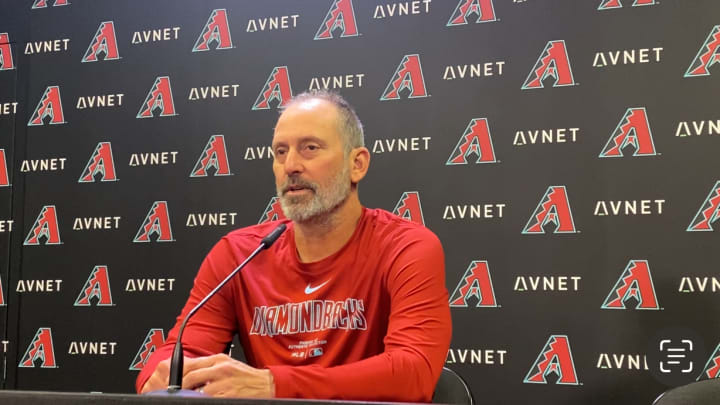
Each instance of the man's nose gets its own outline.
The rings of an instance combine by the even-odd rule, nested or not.
[[[292,147],[287,152],[286,158],[284,163],[284,167],[286,174],[291,175],[297,173],[301,173],[304,169],[303,165],[302,158]]]

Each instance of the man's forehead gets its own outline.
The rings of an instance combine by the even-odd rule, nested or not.
[[[292,104],[282,112],[278,120],[274,129],[274,137],[287,132],[293,132],[297,131],[308,132],[325,131],[337,132],[337,110],[333,104],[321,99],[307,99]],[[310,132],[305,135],[312,135]]]
[[[278,120],[279,123],[284,118],[298,116],[322,118],[335,119],[337,112],[337,108],[331,102],[317,98],[312,98],[294,102],[293,102],[283,111]]]
[[[310,98],[292,103],[288,109],[292,109],[293,108],[307,111],[316,108],[324,106],[332,106],[332,103],[322,99],[318,98]]]

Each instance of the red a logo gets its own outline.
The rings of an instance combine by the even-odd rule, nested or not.
[[[143,369],[151,355],[155,350],[164,344],[165,340],[163,329],[153,328],[149,332],[140,347],[129,368],[129,370],[135,371],[139,371]]]
[[[467,158],[469,154],[473,154],[477,155],[477,159],[474,163],[496,163],[496,159],[490,134],[487,118],[476,118],[471,120],[469,124],[449,158],[446,165],[468,164]]]
[[[99,60],[98,57],[101,53],[104,53],[104,61],[120,59],[113,21],[107,21],[101,23],[81,62],[94,62]]]
[[[718,344],[713,353],[709,358],[701,373],[698,377],[697,380],[713,379],[720,378],[720,344]]]
[[[632,156],[652,156],[657,155],[645,108],[641,107],[638,108],[629,108],[626,112],[598,157],[602,158],[609,157],[622,157],[624,148],[628,145],[632,145],[635,150]]]
[[[80,183],[90,183],[95,182],[95,178],[96,174],[101,173],[103,182],[110,181],[116,181],[118,180],[116,175],[113,156],[110,142],[100,142],[90,158],[78,181]]]
[[[333,38],[333,31],[338,28],[342,29],[340,37],[351,37],[359,35],[356,24],[355,13],[353,7],[352,0],[334,0],[325,18],[319,28],[314,38],[316,40]]]
[[[272,197],[269,203],[261,217],[258,223],[259,224],[272,221],[286,219],[283,211],[278,197]]]
[[[51,332],[51,328],[40,327],[36,333],[34,338],[28,347],[18,366],[22,368],[35,368],[35,363],[39,358],[41,361],[40,368],[57,368],[54,353],[54,349]]]
[[[618,8],[623,8],[621,0],[602,0],[601,4],[599,5],[598,10],[604,10]],[[639,6],[643,6],[652,5],[656,4],[655,0],[634,0],[633,7]]]
[[[275,67],[270,75],[252,108],[254,110],[270,109],[270,101],[278,101],[278,107],[282,107],[286,105],[293,96],[289,78],[288,69],[285,65],[279,67]]]
[[[468,307],[467,301],[469,297],[473,296],[479,300],[475,307],[498,307],[495,297],[493,285],[490,275],[488,263],[487,261],[474,260],[469,266],[458,284],[449,301],[451,307]]]
[[[706,76],[710,75],[709,68],[720,61],[720,25],[714,26],[709,35],[701,47],[698,53],[685,74],[684,77],[689,77]]]
[[[419,197],[419,192],[404,192],[393,211],[394,214],[404,219],[424,225],[424,219]]]
[[[10,186],[9,180],[9,176],[7,168],[7,163],[5,151],[4,149],[0,149],[0,187],[6,187]]]
[[[720,181],[717,181],[698,211],[695,217],[687,229],[688,232],[695,231],[713,231],[712,225],[720,216]]]
[[[547,384],[547,375],[554,372],[558,377],[556,384],[569,385],[580,385],[575,369],[573,357],[570,349],[568,336],[562,335],[551,335],[523,382],[530,383]]]
[[[550,186],[547,190],[522,232],[524,234],[545,234],[544,228],[547,223],[554,223],[556,227],[553,233],[577,233],[570,208],[565,186]]]
[[[225,143],[223,135],[212,135],[191,173],[190,177],[207,177],[207,169],[211,167],[215,169],[214,176],[224,176],[231,175],[229,167]]]
[[[74,306],[91,306],[91,299],[96,298],[97,300],[97,306],[113,306],[114,304],[112,299],[109,281],[109,276],[107,266],[103,265],[99,265],[94,268],[80,293],[75,302]]]
[[[634,298],[639,302],[634,309],[655,310],[660,310],[658,303],[648,263],[646,260],[630,260],[628,264],[615,285],[601,307],[603,309],[627,309],[625,304],[628,299]]]
[[[557,40],[548,42],[522,87],[523,90],[541,88],[545,88],[543,83],[548,76],[553,77],[555,80],[553,87],[571,86],[575,84],[564,40]]]
[[[393,100],[400,99],[400,92],[408,88],[410,92],[409,98],[417,98],[428,97],[428,93],[425,84],[420,59],[418,54],[413,54],[405,56],[399,65],[380,99],[382,101]]]
[[[48,2],[52,0],[35,0],[32,6],[32,9],[46,8],[48,6]],[[61,6],[69,5],[71,3],[67,0],[55,0],[54,4],[53,5],[54,7]]]
[[[215,9],[211,14],[203,30],[197,40],[192,50],[194,52],[210,50],[210,44],[214,42],[217,44],[216,49],[231,49],[233,46],[228,22],[226,9]]]
[[[13,60],[12,49],[10,44],[9,37],[8,33],[0,33],[0,71],[16,69]]]
[[[60,90],[58,86],[49,86],[45,91],[32,116],[28,123],[28,126],[39,126],[44,125],[44,119],[47,117],[51,117],[50,124],[65,124],[62,104],[60,94]]]
[[[136,118],[152,118],[154,110],[157,108],[161,109],[160,117],[171,116],[178,115],[175,110],[169,76],[157,77],[141,108]]]
[[[27,236],[23,244],[26,245],[40,245],[40,238],[45,236],[46,240],[45,245],[55,245],[62,244],[59,233],[58,220],[57,222],[56,207],[53,205],[48,205],[43,207],[34,224]]]
[[[470,14],[477,14],[478,18],[475,22],[478,23],[497,21],[494,9],[493,0],[460,0],[456,8],[446,26],[455,26],[468,24],[468,18]]]
[[[169,218],[167,203],[166,201],[156,201],[151,208],[133,241],[137,243],[151,242],[151,236],[155,233],[157,236],[156,242],[174,242],[171,229]]]
[[[6,306],[6,304],[4,300],[4,294],[2,284],[1,278],[0,280],[0,306]]]

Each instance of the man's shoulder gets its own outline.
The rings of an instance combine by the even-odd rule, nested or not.
[[[423,240],[431,242],[439,242],[439,240],[433,232],[424,225],[405,219],[385,210],[384,209],[368,209],[367,215],[369,219],[373,224],[375,233],[391,239],[395,241],[410,240]]]

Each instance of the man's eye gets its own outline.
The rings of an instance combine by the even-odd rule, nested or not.
[[[276,155],[281,155],[285,153],[285,150],[283,149],[276,149],[274,153]]]
[[[314,151],[319,149],[320,148],[316,145],[308,145],[305,147],[309,150]]]

